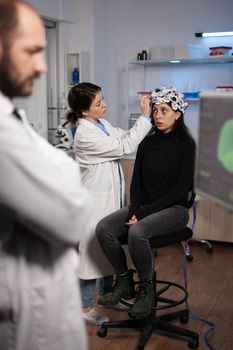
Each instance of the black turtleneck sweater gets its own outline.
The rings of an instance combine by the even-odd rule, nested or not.
[[[188,207],[188,192],[193,188],[195,148],[195,144],[192,139],[182,140],[177,140],[172,132],[168,133],[163,133],[157,130],[154,134],[146,137],[141,143],[138,148],[130,190],[130,202],[129,217],[135,214],[138,220],[139,220],[151,214],[172,206],[177,205]]]

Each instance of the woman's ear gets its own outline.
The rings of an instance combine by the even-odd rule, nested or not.
[[[82,111],[82,116],[87,116],[88,115],[88,111]]]
[[[180,118],[181,114],[181,112],[180,111],[176,111],[175,114],[176,114],[175,119],[176,120],[178,120]]]

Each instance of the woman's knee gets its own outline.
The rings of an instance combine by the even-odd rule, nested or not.
[[[139,227],[139,225],[134,225],[129,228],[128,237],[128,245],[132,245],[137,244],[142,238],[143,240],[143,232]]]
[[[99,221],[96,227],[96,230],[95,230],[97,238],[100,241],[102,241],[103,238],[106,234],[108,226],[108,224],[106,224],[106,220],[104,219],[103,219]]]

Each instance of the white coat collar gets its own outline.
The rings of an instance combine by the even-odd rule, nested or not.
[[[11,116],[15,108],[12,102],[7,96],[3,95],[1,91],[0,92],[0,111],[1,115],[0,117],[5,116],[9,117],[8,116],[10,115]],[[25,112],[23,109],[19,109],[18,112],[19,113],[21,117],[23,122],[27,120]]]
[[[96,129],[97,127],[97,125],[96,125],[90,121],[84,118],[79,118],[78,123],[78,125],[82,125],[91,129]]]
[[[14,106],[11,100],[7,97],[1,93],[1,90],[0,93],[0,104],[1,116],[2,114],[5,115],[11,115],[13,113],[14,107]]]

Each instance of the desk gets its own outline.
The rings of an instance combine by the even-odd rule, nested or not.
[[[195,227],[194,231],[194,235],[196,238],[217,241],[229,242],[233,242],[233,213],[225,209],[219,205],[207,199],[201,198],[197,202],[197,218]]]

